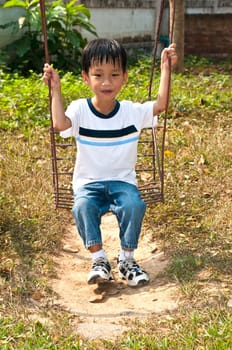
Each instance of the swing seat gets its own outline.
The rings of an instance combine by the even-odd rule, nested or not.
[[[144,201],[148,204],[159,202],[163,202],[164,198],[163,189],[163,176],[160,164],[160,150],[158,149],[157,134],[163,128],[158,127],[154,128],[148,128],[142,130],[138,144],[138,151],[136,167],[136,171],[139,190]],[[54,194],[55,208],[71,209],[74,203],[72,185],[72,179],[76,154],[76,145],[74,139],[70,138],[67,140],[60,137],[58,131],[57,133],[52,127],[50,133],[53,133],[53,142],[52,146],[53,152],[52,151]]]

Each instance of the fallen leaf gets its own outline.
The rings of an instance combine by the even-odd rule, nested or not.
[[[170,150],[165,150],[164,153],[165,156],[169,158],[173,158],[174,154],[174,152]]]
[[[39,292],[34,292],[31,297],[32,299],[37,300],[41,300],[43,297],[42,293],[38,291]]]

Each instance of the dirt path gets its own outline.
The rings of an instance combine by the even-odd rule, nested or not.
[[[119,250],[118,227],[115,217],[111,214],[108,214],[103,217],[102,224],[102,228],[104,243],[104,247],[111,263],[115,280],[104,284],[89,286],[86,281],[87,275],[91,265],[91,258],[88,252],[83,247],[81,240],[77,235],[75,226],[71,225],[63,243],[63,250],[59,257],[55,258],[57,274],[57,279],[52,280],[52,288],[58,296],[57,302],[59,306],[73,314],[78,315],[80,321],[77,325],[76,331],[82,336],[89,339],[103,338],[108,339],[121,334],[126,328],[126,320],[133,318],[145,318],[155,314],[169,313],[178,307],[178,287],[174,284],[167,284],[163,279],[158,276],[166,267],[168,263],[163,253],[157,249],[147,234],[142,233],[140,244],[135,256],[136,260],[146,269],[150,276],[150,281],[149,285],[138,288],[130,288],[118,277],[116,259]]]

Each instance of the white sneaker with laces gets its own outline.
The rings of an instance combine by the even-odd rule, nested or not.
[[[87,280],[88,284],[93,284],[106,281],[112,280],[113,278],[111,271],[111,267],[108,260],[102,257],[100,257],[95,260],[94,261],[91,270],[88,275],[88,279]]]
[[[149,281],[149,277],[147,273],[138,265],[134,259],[129,259],[131,260],[124,260],[118,261],[119,276],[123,279],[127,280],[128,285],[132,287],[141,286],[147,284]]]

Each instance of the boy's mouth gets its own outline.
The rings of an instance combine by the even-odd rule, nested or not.
[[[109,89],[105,89],[101,91],[102,93],[106,94],[110,94],[114,91]]]

